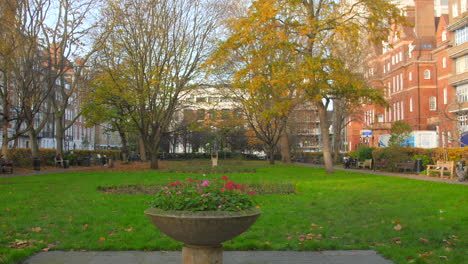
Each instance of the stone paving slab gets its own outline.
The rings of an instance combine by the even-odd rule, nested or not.
[[[379,255],[375,251],[367,250],[348,250],[344,251],[241,251],[224,251],[224,264],[394,264],[389,260],[385,259]],[[77,252],[52,251],[37,253],[25,261],[24,264],[181,264],[181,251],[155,251],[151,252],[135,251],[101,251]]]

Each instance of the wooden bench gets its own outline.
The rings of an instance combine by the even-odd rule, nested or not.
[[[9,161],[8,162],[6,161],[2,158],[0,161],[0,173],[8,173],[12,174],[13,172],[13,162]]]
[[[440,175],[440,179],[444,177],[444,173],[449,173],[450,179],[453,179],[455,165],[454,167],[454,161],[450,161],[446,162],[442,161],[437,161],[437,164],[435,165],[428,165],[427,170],[427,176],[431,176],[431,172],[436,172]]]
[[[388,161],[384,159],[377,161],[375,161],[374,166],[375,169],[386,169],[388,166]]]
[[[370,169],[372,169],[372,159],[367,159],[363,162],[359,162],[358,165],[359,168],[366,168],[366,167]]]
[[[414,171],[416,165],[416,161],[414,160],[408,160],[410,161],[400,162],[395,164],[395,168],[404,172],[409,171]]]

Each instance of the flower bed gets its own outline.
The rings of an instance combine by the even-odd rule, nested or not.
[[[157,208],[163,210],[196,211],[237,211],[251,208],[255,205],[252,200],[245,192],[246,186],[234,183],[226,176],[222,176],[221,181],[217,180],[195,180],[191,178],[187,178],[184,182],[178,180],[170,183],[155,195],[155,199],[151,203],[151,207]],[[253,195],[256,193],[247,189],[248,195]]]

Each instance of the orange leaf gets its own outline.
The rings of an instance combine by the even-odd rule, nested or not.
[[[403,230],[402,229],[402,226],[398,224],[399,225],[394,226],[394,230],[399,231]]]

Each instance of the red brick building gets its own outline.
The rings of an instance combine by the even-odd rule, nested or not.
[[[428,133],[436,135],[438,139],[429,139],[439,146],[453,147],[460,146],[459,140],[463,133],[460,129],[459,121],[453,110],[453,106],[458,103],[457,92],[452,80],[454,71],[452,46],[453,40],[450,29],[452,16],[448,14],[447,9],[452,3],[446,4],[442,1],[426,0],[405,1],[402,10],[412,26],[396,28],[387,43],[383,43],[381,47],[376,48],[368,60],[369,70],[368,75],[374,88],[383,90],[390,107],[385,107],[370,105],[363,105],[361,114],[356,121],[351,122],[347,130],[348,149],[353,150],[360,144],[365,144],[371,146],[378,146],[386,135],[390,134],[390,129],[393,123],[400,120],[410,124],[414,131],[433,131]]]

